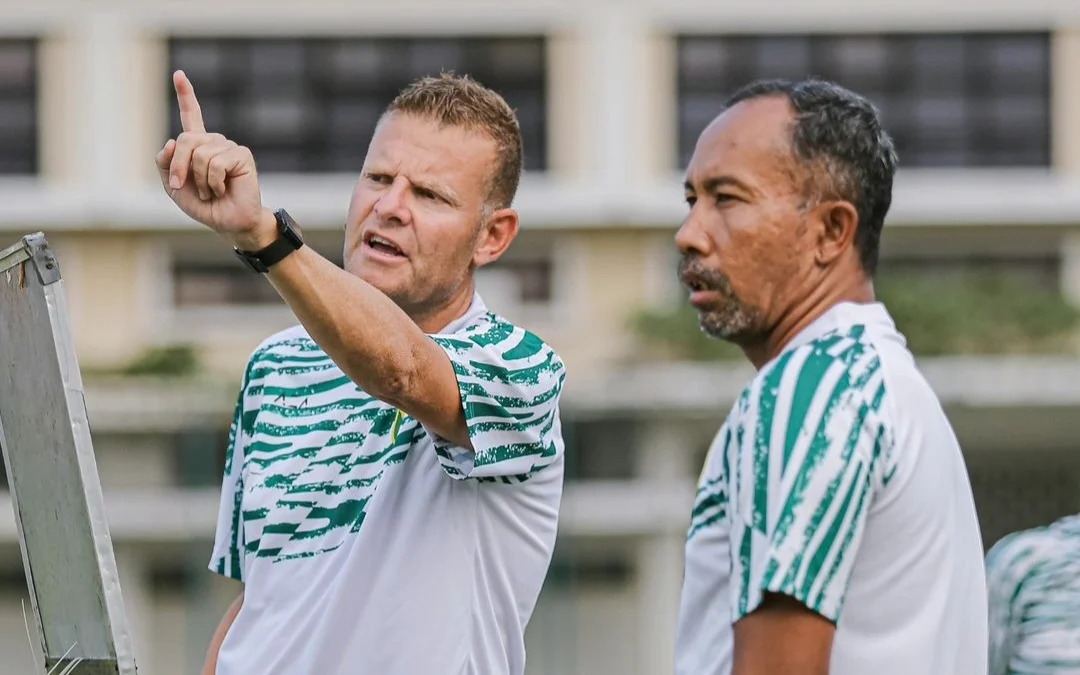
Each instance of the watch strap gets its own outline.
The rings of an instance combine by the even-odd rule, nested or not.
[[[273,265],[278,263],[290,254],[305,245],[299,233],[299,228],[285,209],[280,209],[274,214],[278,225],[279,237],[271,244],[257,251],[244,251],[234,248],[235,254],[245,265],[257,273],[266,274]]]

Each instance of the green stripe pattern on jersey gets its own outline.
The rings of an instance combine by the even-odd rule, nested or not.
[[[731,555],[732,620],[737,620],[757,608],[765,591],[790,595],[830,620],[837,621],[874,490],[892,476],[891,437],[880,413],[887,394],[879,358],[860,324],[843,333],[833,333],[786,351],[760,371],[737,400],[719,436],[699,485],[688,538],[692,539],[707,527],[726,526],[730,531]]]
[[[319,555],[337,548],[363,525],[369,504],[388,468],[403,461],[418,442],[430,441],[441,468],[450,478],[509,483],[524,481],[553,462],[562,448],[557,410],[566,370],[554,351],[534,335],[489,313],[459,332],[431,337],[448,354],[457,373],[463,406],[475,453],[433,436],[413,418],[369,395],[352,382],[301,329],[288,330],[263,344],[249,359],[231,430],[223,489],[232,504],[230,546],[220,548],[210,567],[219,573],[243,580],[246,558],[267,558],[274,562]]]
[[[1060,675],[1080,673],[1080,515],[1061,519],[1047,526],[1009,534],[993,546],[987,556],[987,578],[989,594],[990,675]]]
[[[436,450],[445,471],[453,477],[464,477],[466,472],[482,481],[522,482],[555,460],[559,446],[558,417],[553,414],[565,380],[565,368],[556,353],[535,335],[503,321],[493,321],[456,336],[435,336],[435,340],[449,354],[457,376],[466,420],[476,453],[469,453],[435,437]]]

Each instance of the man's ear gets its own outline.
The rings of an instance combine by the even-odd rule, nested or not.
[[[479,267],[495,261],[501,257],[517,236],[519,228],[519,217],[516,211],[510,208],[503,208],[493,212],[481,227],[473,260],[475,266]]]
[[[826,201],[818,205],[815,209],[819,225],[817,235],[815,262],[822,266],[829,266],[833,264],[852,248],[858,224],[858,214],[855,208],[849,201]]]

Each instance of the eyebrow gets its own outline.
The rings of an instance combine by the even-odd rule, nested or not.
[[[410,181],[415,188],[425,189],[443,197],[450,202],[452,206],[461,207],[461,201],[457,194],[450,188],[446,186],[430,183],[423,181]]]
[[[411,187],[427,190],[443,197],[455,207],[460,207],[462,202],[460,198],[454,190],[447,186],[437,184],[419,180],[410,180]],[[376,165],[364,170],[365,175],[378,174],[390,176],[395,174],[389,170]]]
[[[703,181],[703,192],[713,192],[726,187],[733,187],[744,192],[755,195],[755,191],[747,185],[733,176],[724,175],[709,178]],[[692,182],[688,179],[684,183],[684,190],[688,192],[695,192]]]

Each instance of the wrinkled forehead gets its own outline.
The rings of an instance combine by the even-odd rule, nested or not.
[[[387,115],[378,123],[365,159],[367,169],[404,174],[407,178],[427,182],[435,181],[453,185],[457,191],[466,191],[471,187],[479,190],[487,184],[496,160],[496,144],[489,136],[479,131],[460,126],[443,124],[434,119],[417,115],[394,112]]]
[[[791,129],[793,114],[787,100],[777,95],[742,102],[730,108],[714,119],[700,135],[686,175],[687,182],[695,187],[720,175],[734,176],[744,183],[757,186],[779,181],[790,182],[793,178],[794,159],[791,153]]]

